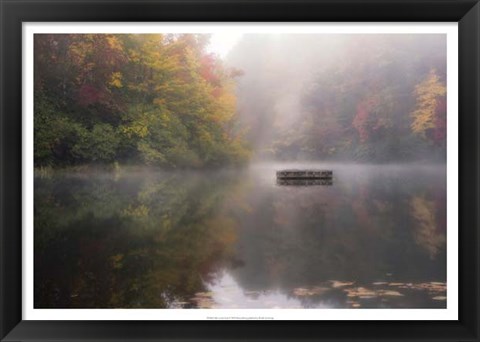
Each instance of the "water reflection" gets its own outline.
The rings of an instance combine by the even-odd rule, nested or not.
[[[119,173],[59,174],[35,179],[35,307],[158,308],[174,307],[191,308],[219,307],[223,308],[372,307],[446,307],[445,171],[443,166],[326,166],[334,171],[334,184],[327,186],[278,186],[274,171],[286,166],[264,164],[241,171],[169,172],[124,170]]]
[[[325,185],[333,185],[333,179],[278,179],[277,177],[276,183],[277,185],[281,185],[302,186]]]
[[[280,290],[276,289],[261,291],[245,291],[228,272],[223,272],[214,283],[208,286],[208,292],[201,293],[197,293],[193,299],[200,308],[278,308],[301,308],[303,307],[300,299],[289,296]]]
[[[191,299],[198,308],[253,308],[257,309],[306,308],[372,308],[405,307],[415,306],[415,301],[435,301],[442,302],[446,301],[446,284],[440,282],[418,283],[375,282],[368,288],[356,286],[355,282],[328,281],[313,287],[305,288],[295,288],[287,292],[277,289],[273,289],[258,291],[245,291],[228,272],[223,272],[213,284],[208,286],[208,291],[198,293]],[[188,306],[190,302],[177,303],[176,309]]]

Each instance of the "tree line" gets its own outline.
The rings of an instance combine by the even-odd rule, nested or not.
[[[34,154],[36,166],[51,166],[118,162],[139,163],[164,167],[214,167],[220,165],[245,163],[249,156],[249,149],[239,133],[236,122],[234,80],[240,74],[237,70],[225,68],[216,56],[205,51],[208,35],[172,34],[42,34],[35,36],[35,55]]]
[[[261,159],[286,160],[337,160],[363,162],[446,161],[446,41],[444,35],[269,35],[247,34],[238,42],[225,61],[206,51],[209,35],[193,34],[44,34],[35,36],[35,110],[34,121],[36,166],[54,166],[118,162],[174,168],[198,168],[245,164],[253,155]]]
[[[235,48],[228,57],[229,63],[243,70],[246,74],[238,80],[238,99],[240,120],[249,130],[247,137],[260,158],[279,160],[336,160],[362,162],[445,161],[446,155],[446,40],[444,35],[380,35],[322,35],[292,34],[279,36],[265,35],[247,35]]]

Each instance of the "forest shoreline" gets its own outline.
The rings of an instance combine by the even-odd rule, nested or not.
[[[91,163],[74,165],[34,166],[34,176],[46,176],[61,173],[85,173],[85,174],[98,172],[117,173],[133,173],[145,171],[168,172],[187,172],[191,171],[193,172],[214,170],[218,170],[222,169],[227,170],[242,170],[247,168],[251,164],[247,163],[240,165],[210,166],[208,167],[204,166],[200,167],[165,167],[153,165],[129,163],[121,164],[117,162],[111,163],[99,163],[95,164]]]
[[[439,167],[443,166],[446,168],[446,163],[442,161],[431,161],[427,160],[417,161],[409,161],[387,162],[383,163],[375,162],[361,162],[326,160],[310,161],[289,161],[267,160],[254,160],[240,165],[228,165],[209,167],[165,167],[134,163],[129,163],[121,164],[117,162],[109,163],[92,163],[73,165],[38,166],[34,167],[34,175],[42,177],[62,173],[84,173],[86,174],[98,172],[115,173],[132,173],[148,171],[163,172],[200,172],[224,170],[237,171],[245,170],[253,166],[271,165],[286,166],[296,165],[300,168],[304,165],[324,165],[328,167],[352,166],[365,167],[400,167],[405,168],[428,167]]]

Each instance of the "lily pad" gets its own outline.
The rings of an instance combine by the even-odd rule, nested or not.
[[[397,291],[387,290],[383,291],[380,291],[379,294],[383,296],[395,296],[397,297],[404,296],[404,295]]]
[[[333,289],[334,288],[343,287],[347,286],[351,286],[355,283],[353,282],[345,282],[333,280],[334,281],[331,281]]]

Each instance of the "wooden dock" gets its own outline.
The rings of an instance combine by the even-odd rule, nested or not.
[[[312,179],[303,179],[299,178],[295,179],[285,179],[277,178],[276,183],[277,185],[288,186],[302,186],[323,185],[333,185],[333,181],[332,178]]]
[[[333,171],[329,170],[280,170],[276,172],[277,179],[285,180],[290,179],[313,179],[311,180],[320,179],[332,179],[333,175]]]

